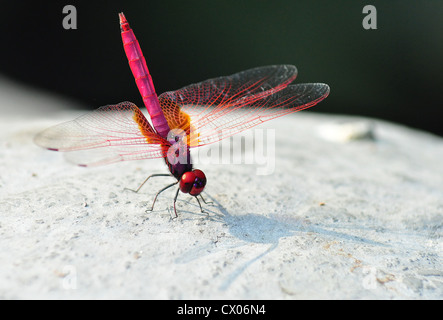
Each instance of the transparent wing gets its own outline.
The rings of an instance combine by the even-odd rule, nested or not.
[[[104,106],[90,113],[84,115],[74,120],[63,123],[47,129],[38,134],[34,139],[36,144],[50,150],[67,152],[66,156],[69,161],[82,166],[102,165],[119,161],[148,159],[164,157],[164,149],[168,142],[156,134],[144,115],[136,105],[130,102],[123,102],[119,104]]]
[[[220,140],[274,118],[305,109],[313,106],[329,95],[329,88],[326,84],[318,83],[290,85],[297,75],[295,66],[285,65],[256,68],[229,76],[212,79],[185,87],[176,91],[166,92],[159,97],[160,103],[171,128],[178,127],[184,130],[193,138],[190,142],[191,147],[209,144]]]

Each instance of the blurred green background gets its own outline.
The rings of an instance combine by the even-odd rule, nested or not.
[[[324,82],[330,85],[331,93],[328,99],[308,112],[335,113],[370,116],[404,124],[443,135],[442,115],[443,53],[443,1],[389,1],[383,0],[369,1],[278,1],[227,0],[217,1],[145,1],[54,1],[47,3],[32,1],[2,1],[0,75],[21,82],[74,99],[91,108],[127,100],[142,105],[122,47],[117,12],[124,11],[142,47],[158,94],[213,77],[230,74],[253,67],[274,64],[295,64],[299,71],[297,82]],[[369,4],[377,8],[377,30],[366,30],[362,27],[363,7]],[[73,4],[77,10],[77,30],[65,30],[62,25],[64,5]]]

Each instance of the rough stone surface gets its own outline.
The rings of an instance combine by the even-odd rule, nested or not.
[[[271,121],[252,132],[257,143],[261,133],[267,134],[269,174],[263,175],[263,159],[254,156],[248,145],[243,148],[247,157],[254,158],[256,164],[198,164],[209,178],[205,196],[213,205],[204,205],[205,213],[201,213],[194,198],[181,194],[177,204],[179,217],[174,220],[171,208],[175,190],[165,191],[159,198],[154,211],[145,213],[157,191],[172,178],[154,178],[137,194],[123,189],[137,187],[147,175],[167,171],[161,160],[120,163],[98,168],[80,168],[67,163],[61,154],[44,150],[34,145],[32,139],[37,132],[51,125],[74,118],[79,112],[53,112],[65,102],[34,93],[29,98],[10,90],[1,97],[0,175],[0,299],[38,298],[42,299],[99,298],[196,299],[443,299],[442,234],[443,202],[443,138],[382,121],[351,117],[339,117],[302,112]],[[356,135],[355,139],[335,141],[324,137],[324,126],[339,128],[344,120],[348,131],[350,123],[367,123],[372,134]],[[274,156],[271,148],[275,133]],[[237,148],[239,141],[235,139],[233,149]]]

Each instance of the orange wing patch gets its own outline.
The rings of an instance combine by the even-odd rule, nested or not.
[[[159,100],[163,113],[166,119],[170,129],[181,129],[186,133],[187,137],[187,144],[190,146],[198,146],[199,141],[198,138],[199,134],[197,132],[195,127],[191,123],[191,119],[188,114],[181,110],[180,106],[176,103],[162,96]]]
[[[150,124],[146,118],[141,111],[137,108],[133,108],[133,119],[138,125],[140,132],[145,136],[148,143],[151,144],[162,144],[163,140],[162,142],[155,133]]]

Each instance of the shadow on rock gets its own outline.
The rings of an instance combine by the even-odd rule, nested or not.
[[[241,240],[256,243],[268,243],[277,244],[280,238],[294,235],[297,233],[313,233],[336,240],[340,240],[348,242],[353,242],[361,244],[366,244],[376,246],[389,246],[387,245],[370,239],[332,230],[328,228],[317,224],[315,225],[304,219],[298,217],[293,214],[273,214],[267,216],[250,213],[239,215],[232,215],[218,202],[214,199],[211,199],[222,214],[220,218],[228,227],[231,235]]]
[[[279,241],[282,238],[304,233],[311,233],[320,235],[326,238],[331,238],[337,240],[348,241],[366,245],[379,246],[388,246],[384,244],[369,239],[331,230],[318,225],[312,225],[305,220],[295,216],[286,214],[275,214],[267,216],[250,213],[239,215],[232,215],[215,199],[210,197],[213,204],[218,210],[207,210],[212,214],[216,214],[209,219],[225,224],[228,227],[230,235],[244,242],[234,246],[239,247],[247,245],[247,243],[270,244],[268,248],[261,253],[238,266],[235,270],[228,275],[219,288],[223,291],[229,288],[232,283],[250,266],[278,247]]]

